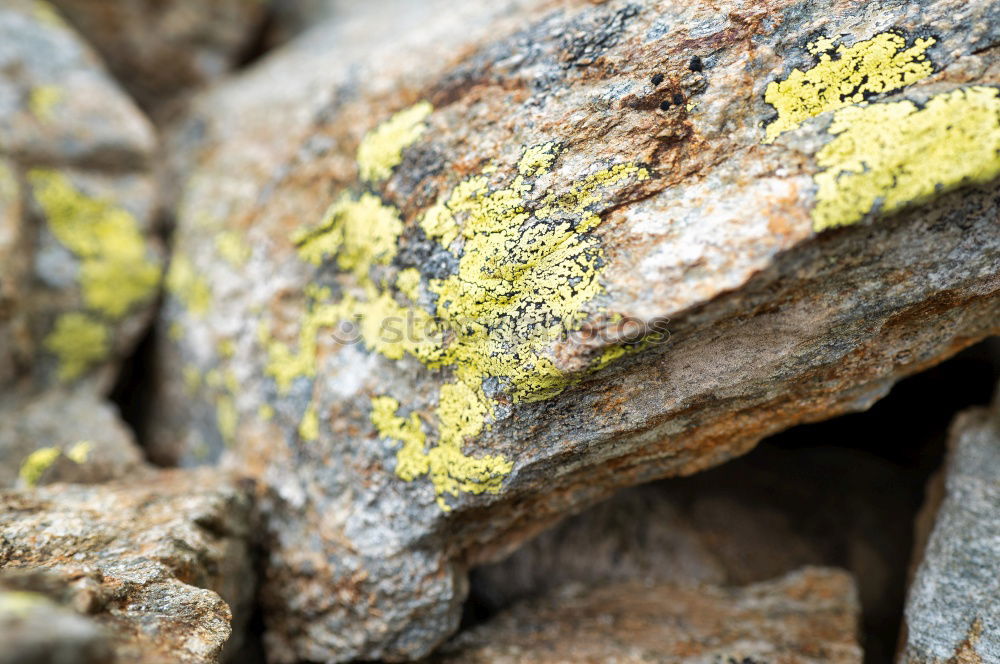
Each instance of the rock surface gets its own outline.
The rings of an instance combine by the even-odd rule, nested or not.
[[[126,477],[134,477],[149,470],[131,432],[122,423],[115,408],[86,390],[67,391],[56,389],[37,397],[0,399],[0,471],[0,488],[11,488],[17,485],[32,486],[56,482],[95,483]]]
[[[944,494],[907,600],[903,644],[899,659],[900,664],[934,664],[938,662],[954,662],[958,664],[983,664],[1000,660],[1000,542],[1000,400],[1000,395],[992,410],[978,409],[962,413],[953,424],[944,482]]]
[[[162,256],[153,232],[156,196],[148,166],[157,142],[149,123],[106,73],[97,57],[44,1],[8,0],[0,8],[0,388],[15,388],[27,394],[61,383],[85,383],[103,392],[110,388],[116,363],[130,351],[150,319],[159,284]]]
[[[850,575],[833,569],[807,568],[776,580],[734,590],[702,586],[681,586],[628,583],[588,588],[567,588],[544,599],[520,605],[483,625],[460,634],[430,661],[468,664],[563,663],[595,664],[604,662],[689,664],[713,662],[781,662],[785,664],[861,664],[863,654],[857,636],[858,604]]]
[[[203,470],[190,472],[166,471],[139,484],[112,483],[98,486],[53,485],[32,490],[0,492],[0,573],[6,579],[43,569],[44,577],[21,583],[21,591],[60,595],[61,602],[90,617],[107,637],[117,662],[194,664],[217,662],[227,642],[238,648],[255,587],[249,550],[250,506],[248,491],[213,472]],[[0,640],[0,661],[20,661],[17,647],[31,648],[36,641],[20,630],[31,629],[32,622],[16,623],[3,626],[14,633],[9,640]],[[89,632],[77,621],[82,639]],[[33,607],[27,617],[35,616]]]
[[[263,481],[271,542],[265,596],[269,654],[275,661],[421,658],[457,627],[469,566],[499,558],[558,518],[632,484],[701,470],[748,451],[761,438],[792,425],[867,407],[897,381],[998,330],[1000,323],[1000,227],[997,223],[999,36],[995,2],[951,0],[891,1],[863,7],[849,0],[742,2],[434,2],[373,3],[304,36],[242,77],[199,99],[189,122],[174,136],[175,168],[185,179],[160,337],[154,449],[157,459],[192,464],[220,457]]]
[[[51,0],[61,13],[90,40],[103,57],[109,68],[141,105],[152,113],[159,114],[173,98],[218,78],[232,70],[252,47],[267,14],[269,0],[158,0],[154,2],[147,0]]]

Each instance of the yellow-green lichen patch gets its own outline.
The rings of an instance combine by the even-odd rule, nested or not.
[[[22,617],[35,610],[44,608],[49,609],[55,606],[49,598],[40,593],[29,591],[14,591],[0,590],[0,617],[7,617],[11,616]]]
[[[795,68],[785,80],[770,82],[765,92],[765,101],[776,109],[778,117],[766,127],[765,143],[770,143],[783,133],[796,128],[805,121],[818,115],[864,101],[870,96],[898,90],[929,76],[933,71],[933,66],[926,53],[935,42],[934,38],[918,38],[908,47],[906,38],[894,31],[879,33],[870,39],[858,42],[849,47],[844,45],[834,48],[836,39],[825,37],[811,43],[807,49],[818,57],[817,65],[805,71]]]
[[[238,423],[238,416],[233,397],[228,394],[222,394],[216,398],[216,420],[218,430],[225,446],[231,447],[235,440],[236,431]]]
[[[601,222],[599,207],[611,190],[650,177],[645,169],[630,163],[596,168],[591,174],[557,190],[535,191],[537,179],[551,169],[561,149],[554,142],[524,148],[512,178],[505,183],[491,183],[494,165],[460,182],[424,214],[419,223],[427,236],[458,259],[456,274],[443,278],[424,279],[417,268],[404,268],[388,283],[380,270],[389,269],[396,256],[403,223],[398,212],[370,193],[341,195],[318,226],[294,236],[302,259],[315,265],[334,260],[340,269],[354,276],[354,288],[333,303],[328,289],[308,289],[308,310],[300,326],[296,351],[264,334],[268,355],[267,374],[275,378],[279,391],[286,392],[296,378],[316,376],[318,331],[342,321],[355,321],[366,348],[396,361],[409,354],[429,368],[448,371],[427,427],[413,411],[405,418],[397,414],[399,403],[387,395],[373,399],[372,422],[382,437],[399,443],[396,473],[407,481],[429,475],[443,509],[446,494],[497,492],[513,464],[497,454],[474,457],[462,452],[466,442],[480,434],[494,417],[495,394],[502,393],[514,401],[535,401],[556,395],[575,379],[557,368],[548,353],[551,345],[585,321],[587,304],[600,293],[601,246],[593,231]],[[418,305],[423,288],[437,301],[431,313]],[[306,412],[300,434],[314,432],[310,411]],[[488,396],[483,384],[488,381],[495,385]]]
[[[29,93],[28,104],[29,110],[35,118],[42,122],[48,122],[52,120],[54,116],[54,109],[63,100],[63,92],[58,86],[52,85],[35,86]]]
[[[83,375],[91,366],[104,360],[110,354],[110,334],[106,324],[88,315],[77,312],[70,312],[60,316],[57,320],[54,328],[44,340],[44,346],[59,359],[59,379],[65,381],[71,381]]]
[[[212,298],[211,290],[205,278],[198,274],[190,260],[182,254],[175,254],[172,259],[167,274],[165,284],[168,292],[182,302],[189,311],[197,315],[205,315],[211,306]]]
[[[310,404],[304,413],[299,425],[298,430],[299,435],[304,442],[312,442],[318,440],[319,436],[319,420],[317,411],[314,404]]]
[[[61,452],[58,448],[52,447],[45,447],[36,450],[29,455],[23,462],[19,470],[19,477],[25,486],[33,487],[37,485],[45,471],[53,465],[60,456]]]
[[[64,174],[48,170],[32,170],[28,176],[36,199],[44,211],[51,231],[57,240],[81,259],[80,284],[86,306],[113,320],[121,318],[135,305],[150,300],[155,294],[161,275],[159,266],[147,256],[147,247],[136,220],[132,214],[106,200],[87,196],[75,188]]]
[[[994,87],[975,86],[933,96],[922,108],[910,101],[857,106],[838,110],[828,131],[835,137],[817,154],[817,163],[824,170],[814,177],[818,188],[816,205],[812,213],[815,231],[856,223],[872,212],[889,213],[964,184],[988,182],[1000,176],[1000,91]]]
[[[76,442],[66,453],[66,457],[75,463],[80,464],[86,463],[90,455],[94,448],[94,444],[92,441],[85,440]]]
[[[402,160],[402,151],[417,140],[426,128],[424,121],[433,109],[429,103],[422,102],[397,113],[387,121],[365,135],[358,148],[357,161],[360,175],[363,180],[373,182],[387,178],[391,172]]]
[[[215,243],[216,249],[222,258],[234,267],[241,267],[246,263],[251,254],[251,248],[240,233],[233,231],[223,231],[218,234],[215,239]]]

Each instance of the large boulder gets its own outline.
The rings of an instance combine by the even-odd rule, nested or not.
[[[1000,397],[992,409],[979,408],[962,413],[953,423],[940,503],[932,507],[933,527],[921,552],[919,565],[907,599],[902,647],[898,660],[900,664],[933,664],[937,662],[955,662],[959,664],[981,664],[1000,660],[1000,540]]]
[[[397,2],[360,6],[350,19],[317,28],[233,82],[203,96],[174,138],[174,169],[185,179],[160,337],[152,448],[159,460],[192,464],[219,458],[261,479],[271,544],[264,593],[269,652],[274,661],[418,658],[457,627],[469,566],[499,558],[558,518],[634,483],[702,470],[744,453],[773,431],[867,407],[897,381],[1000,329],[1000,225],[996,222],[1000,100],[996,4],[983,1],[886,2],[862,8],[847,0],[702,3],[648,0],[543,4],[515,2]]]
[[[110,483],[97,486],[53,485],[30,490],[0,491],[0,584],[20,593],[21,605],[28,617],[54,611],[38,599],[40,594],[89,618],[118,662],[212,664],[219,661],[227,644],[233,651],[239,647],[249,614],[255,586],[250,544],[252,526],[249,487],[206,469],[192,472],[169,471],[131,483]],[[32,622],[4,621],[4,594],[0,594],[0,661],[28,661],[28,654],[40,647]],[[80,625],[81,640],[91,633]],[[40,645],[59,646],[59,638]]]
[[[33,393],[58,384],[86,384],[102,392],[110,388],[117,363],[129,353],[149,322],[158,290],[163,256],[154,229],[157,202],[149,166],[157,143],[150,123],[106,73],[97,57],[44,1],[10,0],[0,5],[0,387]]]

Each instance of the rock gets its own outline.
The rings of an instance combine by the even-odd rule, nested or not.
[[[267,15],[268,0],[222,0],[203,2],[196,0],[161,0],[151,3],[146,0],[119,0],[110,3],[103,0],[51,0],[60,12],[87,37],[103,57],[109,68],[141,105],[155,116],[162,116],[165,104],[185,93],[219,78],[234,68],[251,50]]]
[[[530,541],[505,560],[471,571],[471,615],[490,616],[520,602],[553,592],[570,584],[694,584],[741,586],[775,578],[805,566],[841,567],[850,571],[858,586],[867,655],[877,661],[890,660],[895,649],[906,574],[899,562],[909,557],[911,533],[905,517],[916,508],[906,497],[907,472],[872,455],[841,448],[780,447],[768,441],[743,458],[688,478],[675,478],[625,490],[606,501],[564,521]]]
[[[365,4],[350,20],[327,23],[196,102],[189,121],[172,137],[174,171],[184,176],[175,249],[161,323],[152,447],[158,461],[194,464],[219,458],[262,481],[271,543],[265,592],[269,655],[274,661],[420,658],[457,627],[468,567],[499,558],[561,517],[628,486],[667,476],[694,473],[742,454],[776,430],[869,407],[896,381],[1000,330],[1000,227],[997,223],[997,8],[993,2],[894,1],[863,8],[847,0],[693,3],[648,0],[568,3],[557,8],[530,2],[446,2]],[[850,99],[808,93],[832,87],[852,90]]]
[[[546,598],[521,604],[491,621],[459,635],[430,661],[478,664],[590,662],[615,662],[628,663],[669,662],[678,664],[712,662],[740,663],[781,661],[790,664],[840,664],[863,662],[856,629],[859,610],[851,576],[836,569],[806,568],[776,580],[736,589],[691,585],[651,585],[633,582],[591,587],[569,587]]]
[[[80,615],[72,609],[61,606],[41,592],[19,588],[23,583],[6,584],[7,579],[0,578],[0,664],[103,664],[111,660],[112,653],[107,636],[95,621]]]
[[[976,409],[961,413],[953,424],[944,479],[944,488],[929,537],[907,599],[902,647],[898,661],[902,664],[930,664],[940,662],[972,664],[1000,661],[1000,579],[996,572],[1000,565],[1000,411],[999,397],[992,410]]]
[[[111,483],[98,486],[56,485],[25,491],[0,491],[0,571],[6,576],[43,569],[50,578],[43,580],[49,594],[61,594],[62,601],[91,618],[107,634],[117,662],[217,663],[228,640],[233,649],[238,648],[254,591],[253,570],[249,551],[250,501],[247,489],[208,470],[193,472],[164,471],[157,476],[135,484]],[[37,582],[27,588],[40,591]],[[0,653],[8,644],[0,641]]]
[[[153,232],[156,195],[149,169],[156,142],[150,123],[107,75],[96,56],[43,1],[11,0],[0,6],[0,388],[16,388],[22,393],[35,393],[59,383],[88,384],[98,391],[110,390],[116,364],[130,351],[150,320],[160,278],[162,253]]]
[[[19,483],[28,486],[57,482],[96,483],[123,477],[134,477],[148,468],[131,432],[122,423],[113,407],[87,391],[54,390],[32,399],[0,398],[0,419],[5,425],[0,431],[0,488],[10,488]]]

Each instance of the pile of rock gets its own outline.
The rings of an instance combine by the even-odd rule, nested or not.
[[[0,662],[68,661],[385,661],[861,662],[863,646],[890,653],[896,644],[862,644],[858,624],[899,620],[893,590],[910,562],[909,509],[870,487],[902,470],[838,456],[817,463],[844,477],[803,480],[795,457],[774,448],[763,465],[727,465],[728,480],[623,488],[707,470],[751,451],[762,439],[791,427],[869,408],[897,383],[1000,331],[1000,10],[986,1],[850,2],[648,0],[348,2],[9,0],[0,9],[0,596]],[[945,469],[926,506],[898,656],[901,662],[1000,661],[1000,491],[1000,406],[956,419]],[[115,388],[119,403],[140,404],[126,425],[108,397]],[[834,507],[824,498],[840,491],[851,499]]]

